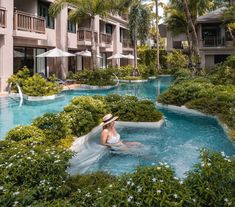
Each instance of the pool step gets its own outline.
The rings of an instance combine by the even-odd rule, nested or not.
[[[0,98],[0,109],[13,108],[11,107],[19,106],[19,103],[17,99],[14,99],[16,100],[6,97],[8,98],[3,97],[5,98]]]

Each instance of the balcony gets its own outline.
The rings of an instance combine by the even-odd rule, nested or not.
[[[27,13],[19,11],[15,11],[14,18],[14,35],[17,36],[28,38],[37,39],[46,39],[46,22],[44,17],[41,17],[37,16]]]
[[[0,7],[0,27],[5,28],[6,28],[6,9],[2,7]]]
[[[78,44],[85,45],[91,45],[92,37],[92,33],[91,29],[87,28],[79,28],[78,31]],[[95,42],[98,43],[98,35],[96,31],[95,34]]]
[[[125,39],[124,39],[122,43],[123,49],[128,49],[133,48],[133,46],[131,42],[129,40]]]
[[[101,33],[100,34],[100,44],[111,45],[112,43],[112,35],[111,34]]]
[[[202,41],[202,46],[205,47],[224,47],[226,46],[225,42],[226,44],[225,38],[220,38],[215,36],[213,37],[204,37],[204,39]]]

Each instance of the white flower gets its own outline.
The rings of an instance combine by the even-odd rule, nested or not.
[[[131,186],[134,186],[134,182],[133,183],[132,181]]]
[[[89,197],[91,197],[91,195],[92,194],[88,193],[84,196]]]
[[[193,202],[196,202],[196,199],[192,199]]]
[[[152,178],[152,181],[155,182],[156,182],[157,179],[156,178]]]
[[[2,186],[0,186],[0,190],[3,190],[5,188]]]
[[[162,183],[165,181],[161,180],[159,181]]]
[[[81,190],[79,189],[77,189],[78,193],[81,193]]]
[[[183,181],[179,181],[179,182],[182,186],[183,182]]]
[[[18,192],[14,192],[13,195],[15,196],[19,194],[21,192],[16,191]]]
[[[201,167],[204,167],[205,165],[202,161],[201,163]]]
[[[54,161],[54,163],[59,163],[60,161],[61,160],[58,160]]]
[[[211,163],[207,163],[207,166],[211,166]]]
[[[157,167],[157,170],[161,170],[161,167]]]
[[[137,186],[137,192],[141,192],[142,190],[143,189],[139,186]]]
[[[127,185],[130,185],[131,182],[129,181],[127,181]]]
[[[232,202],[228,202],[227,205],[230,206],[231,206]]]
[[[112,186],[113,185],[109,185],[110,189]]]
[[[168,165],[165,166],[166,168],[170,168],[170,166]]]
[[[174,198],[178,198],[178,195],[177,194],[173,194]]]
[[[116,205],[112,205],[112,207],[118,207]]]
[[[53,188],[54,187],[49,187],[49,190],[52,190]]]
[[[157,194],[160,194],[161,192],[161,190],[157,190]]]
[[[224,201],[227,202],[228,202],[228,198],[225,198]]]
[[[127,200],[129,202],[131,202],[133,198],[133,196],[129,196]]]

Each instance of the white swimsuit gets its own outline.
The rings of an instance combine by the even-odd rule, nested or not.
[[[107,140],[107,143],[110,144],[116,144],[120,143],[120,134],[117,133],[116,136],[109,137]]]

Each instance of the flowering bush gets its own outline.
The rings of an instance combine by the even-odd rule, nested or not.
[[[201,162],[195,166],[194,170],[188,173],[187,179],[186,177],[185,182],[186,187],[190,190],[190,193],[194,198],[198,206],[206,207],[211,206],[235,206],[235,190],[234,186],[235,182],[235,162],[234,158],[227,157],[223,152],[221,154],[217,153],[213,153],[206,150],[203,150],[200,157],[201,158]]]
[[[34,126],[18,126],[10,130],[7,134],[5,139],[15,141],[23,141],[26,143],[37,143],[44,142],[45,140],[45,136],[44,132],[40,129]]]
[[[64,184],[68,177],[67,173],[65,171],[68,165],[68,160],[71,156],[71,152],[65,150],[61,148],[49,147],[42,145],[38,145],[32,144],[28,146],[21,143],[14,143],[11,141],[1,141],[0,144],[0,206],[27,206],[33,204],[34,201],[42,199],[43,200],[55,199],[67,192]]]
[[[32,124],[37,127],[43,130],[45,134],[48,141],[53,142],[54,142],[66,137],[66,136],[71,134],[71,131],[69,127],[68,121],[64,115],[60,113],[59,114],[49,113],[45,113],[44,115],[35,119]]]

